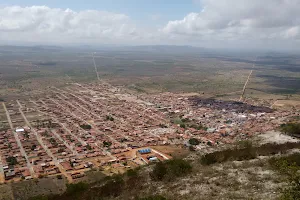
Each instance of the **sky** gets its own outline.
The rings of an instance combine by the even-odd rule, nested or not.
[[[300,50],[300,0],[168,0],[46,0],[14,0],[6,1],[0,0],[0,44],[36,44],[59,45],[164,45],[190,45],[209,48],[289,50]]]

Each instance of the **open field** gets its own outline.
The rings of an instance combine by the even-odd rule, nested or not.
[[[240,95],[244,84],[251,70],[253,70],[246,92],[246,96],[262,98],[288,99],[299,100],[300,70],[300,56],[283,54],[269,53],[228,53],[184,47],[178,47],[175,51],[169,46],[149,49],[145,47],[94,49],[76,48],[72,49],[57,47],[0,47],[0,73],[0,99],[21,98],[39,93],[49,86],[63,86],[67,83],[97,81],[93,59],[94,55],[97,72],[100,78],[114,85],[124,85],[131,90],[138,93],[174,92],[194,92],[227,98],[234,98]]]

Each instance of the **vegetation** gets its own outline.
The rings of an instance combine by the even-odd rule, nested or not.
[[[51,199],[47,196],[40,195],[38,196],[32,197],[27,200],[47,200]]]
[[[300,136],[300,123],[288,123],[286,124],[282,124],[280,128],[281,128],[281,131],[287,134],[296,136]]]
[[[168,126],[164,124],[159,124],[159,127],[162,128],[168,128]]]
[[[63,148],[59,148],[57,152],[59,153],[63,153],[64,151],[64,149]]]
[[[55,147],[59,146],[58,145],[57,141],[53,138],[50,138],[50,143]]]
[[[300,143],[296,143],[274,144],[265,144],[259,147],[253,147],[250,143],[246,142],[242,145],[247,145],[242,148],[227,149],[227,150],[213,152],[205,155],[201,157],[200,162],[204,165],[210,165],[216,163],[220,163],[228,161],[239,160],[237,161],[248,160],[253,159],[260,155],[261,156],[267,156],[276,154],[281,153],[285,153],[287,150],[295,148],[300,147]]]
[[[87,146],[86,144],[86,149],[88,150],[92,150],[92,147],[88,144]]]
[[[155,196],[150,196],[142,198],[138,198],[137,200],[168,200],[166,198],[160,195],[153,195]]]
[[[79,126],[81,127],[81,128],[86,130],[90,130],[92,128],[91,125],[85,124]]]
[[[191,138],[189,141],[189,144],[193,145],[197,145],[201,142],[199,140],[195,138]]]
[[[55,177],[58,179],[63,179],[62,174],[61,176],[60,174]]]
[[[288,176],[288,187],[284,188],[282,193],[281,200],[293,200],[300,199],[300,176],[299,172],[300,168],[300,153],[295,153],[290,155],[282,157],[274,157],[269,159],[269,162],[271,166],[281,174],[284,174]]]
[[[88,184],[83,182],[81,182],[77,183],[67,184],[67,189],[66,193],[70,195],[75,195],[84,191],[88,189]]]
[[[284,189],[280,198],[280,200],[296,200],[300,199],[300,178],[299,174],[294,177],[291,177],[290,180],[289,186],[285,189]]]
[[[205,130],[208,129],[201,124],[198,124],[194,121],[196,120],[192,120],[188,118],[182,118],[182,116],[180,116],[176,118],[172,120],[171,119],[171,123],[177,124],[182,128],[193,128],[197,130]]]
[[[109,196],[116,197],[120,195],[124,189],[125,183],[121,175],[116,175],[106,182],[103,186],[99,188],[98,193],[99,196],[105,197]]]
[[[109,147],[113,144],[111,142],[107,141],[103,141],[103,146],[105,147]]]
[[[151,178],[156,181],[160,181],[165,180],[170,181],[177,177],[180,177],[185,175],[191,172],[192,171],[192,167],[190,163],[189,162],[182,159],[172,159],[174,160],[170,160],[163,162],[158,162],[154,167],[151,173],[150,174]]]
[[[107,122],[108,121],[114,121],[114,118],[112,116],[108,115],[106,117]]]
[[[7,158],[6,159],[7,163],[9,166],[13,166],[17,164],[18,164],[17,158],[12,156],[11,156]]]

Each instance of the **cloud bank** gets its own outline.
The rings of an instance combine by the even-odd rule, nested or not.
[[[0,42],[10,41],[19,42],[56,43],[57,44],[69,43],[80,44],[124,44],[128,45],[147,44],[192,44],[201,46],[224,47],[229,44],[239,47],[246,44],[250,44],[259,48],[267,44],[271,46],[275,44],[278,46],[283,45],[287,48],[299,46],[300,34],[300,0],[199,0],[201,7],[201,11],[189,13],[182,19],[170,21],[158,29],[155,27],[147,27],[147,22],[140,24],[136,23],[134,19],[124,14],[97,10],[83,10],[78,12],[68,9],[50,8],[46,6],[33,6],[29,7],[11,6],[0,8]]]
[[[283,39],[300,40],[300,17],[299,13],[300,7],[300,0],[214,0],[200,0],[203,9],[200,13],[190,13],[180,20],[171,21],[162,29],[164,33],[168,34],[179,35],[183,37],[191,37],[196,39],[211,40],[256,40]]]
[[[36,41],[36,42],[51,41],[59,43],[70,42],[97,42],[98,39],[100,43],[107,42],[122,42],[126,38],[129,42],[131,38],[135,38],[137,29],[128,16],[121,14],[103,11],[91,10],[87,10],[76,12],[69,9],[64,10],[42,6],[23,7],[15,6],[11,7],[5,7],[0,9],[0,33],[1,39],[13,40]]]

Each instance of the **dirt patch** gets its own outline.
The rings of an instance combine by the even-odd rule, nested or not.
[[[24,181],[12,184],[12,189],[15,200],[25,200],[31,197],[42,195],[46,195],[61,194],[66,191],[66,180],[64,179],[58,179],[55,177],[50,177],[52,178],[47,178],[32,180]]]
[[[0,185],[0,200],[11,200],[13,199],[13,195],[11,185],[9,184],[4,184]]]
[[[150,147],[152,148],[161,152],[162,152],[162,153],[174,158],[181,158],[187,156],[189,153],[190,152],[186,149],[180,146],[152,146],[154,147]]]
[[[272,143],[283,144],[289,142],[295,143],[300,141],[299,140],[290,136],[283,134],[279,132],[274,131],[270,131],[263,134],[262,134],[258,136],[261,140],[261,144]]]

